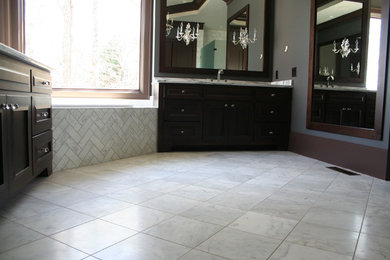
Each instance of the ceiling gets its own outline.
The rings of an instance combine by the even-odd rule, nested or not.
[[[363,4],[359,2],[347,1],[339,0],[335,0],[328,3],[317,8],[317,25],[345,15],[354,12],[363,8]]]

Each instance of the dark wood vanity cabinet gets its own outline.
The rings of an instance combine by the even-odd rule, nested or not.
[[[218,149],[243,148],[254,148],[267,145],[280,149],[287,149],[290,123],[291,97],[291,89],[287,88],[232,86],[224,86],[180,84],[165,84],[160,84],[159,93],[159,116],[158,151],[168,151],[176,149],[209,149],[214,148]]]
[[[374,92],[345,91],[331,90],[313,90],[312,107],[312,113],[311,117],[313,122],[320,122],[324,123],[348,126],[369,128],[373,128],[375,116],[375,105],[376,93]]]
[[[0,164],[1,168],[0,181],[0,204],[17,192],[39,174],[51,174],[52,170],[52,156],[51,147],[44,163],[39,160],[43,155],[35,152],[42,147],[41,142],[36,142],[36,137],[45,133],[47,142],[51,145],[52,139],[51,110],[51,98],[47,86],[51,84],[50,76],[50,72],[33,66],[30,64],[0,53],[0,135],[1,147]],[[41,117],[50,117],[49,122]],[[34,74],[36,71],[39,76],[34,79]]]

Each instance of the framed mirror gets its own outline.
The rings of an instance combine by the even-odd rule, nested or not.
[[[160,13],[160,39],[159,70],[164,73],[197,74],[201,77],[209,75],[215,76],[220,68],[224,70],[224,76],[233,78],[243,76],[256,79],[263,78],[269,80],[272,72],[271,62],[272,54],[272,39],[273,1],[261,0],[181,0],[161,0]]]
[[[382,131],[385,85],[386,63],[388,47],[388,30],[389,0],[312,0],[310,59],[309,64],[309,82],[307,116],[307,128],[317,130],[379,140],[382,136]]]

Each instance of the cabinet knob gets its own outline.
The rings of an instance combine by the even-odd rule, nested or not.
[[[346,109],[347,108],[342,108],[342,111],[345,111]]]
[[[45,117],[45,118],[49,116],[49,113],[47,112],[43,112],[39,115],[41,115],[41,117]]]
[[[271,97],[275,97],[277,95],[275,93],[271,93],[270,95]]]
[[[181,90],[181,93],[184,94],[185,94],[185,90]]]
[[[50,85],[50,81],[44,81],[40,83],[45,86],[49,86]]]
[[[47,153],[51,150],[47,147],[43,147],[45,148],[41,148],[41,150],[43,153]]]
[[[180,134],[184,134],[184,130],[182,130],[181,129]]]
[[[7,104],[3,104],[2,103],[1,108],[5,110],[9,110],[10,108],[11,107]]]
[[[269,131],[268,133],[269,135],[273,135],[275,133],[273,131]]]
[[[235,108],[235,104],[231,104],[232,109],[234,106]]]
[[[269,113],[270,114],[272,115],[276,113],[275,112],[274,110],[270,110]]]
[[[228,104],[224,104],[224,107],[228,107]]]
[[[13,109],[13,111],[19,108],[19,105],[17,104],[11,104],[10,107],[12,111]]]
[[[347,108],[347,111],[351,111],[352,109],[351,108]]]
[[[183,108],[182,107],[180,111],[182,112],[185,112],[185,109]]]

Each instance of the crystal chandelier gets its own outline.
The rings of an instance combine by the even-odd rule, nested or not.
[[[254,34],[253,39],[249,39],[248,30],[245,26],[245,29],[240,28],[240,35],[237,41],[236,40],[236,32],[233,32],[233,38],[232,42],[236,45],[240,43],[242,49],[246,49],[249,43],[253,43],[257,40],[256,37],[256,29],[254,30]]]
[[[337,49],[336,45],[336,41],[333,42],[333,47],[332,51],[337,54],[338,53],[340,53],[342,57],[342,58],[346,58],[351,53],[349,52],[356,53],[359,51],[358,40],[359,39],[356,39],[355,44],[355,48],[353,49],[350,48],[349,40],[348,38],[344,38],[341,44],[341,49]]]
[[[177,28],[177,33],[176,37],[178,41],[184,40],[183,41],[187,44],[185,45],[189,45],[190,42],[193,41],[198,38],[199,32],[199,23],[197,23],[196,32],[194,26],[191,30],[191,26],[188,22],[185,29],[183,33],[183,23],[182,21],[180,27]]]
[[[168,11],[166,18],[166,36],[169,36],[170,33],[172,28],[173,28],[173,21],[172,17],[170,20],[169,13]]]

